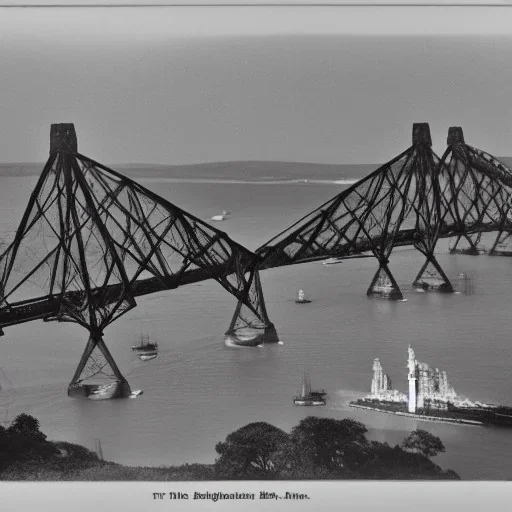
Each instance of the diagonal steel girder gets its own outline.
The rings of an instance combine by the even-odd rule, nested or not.
[[[393,299],[402,297],[387,264],[393,247],[412,245],[426,255],[426,262],[415,281],[416,285],[429,286],[428,279],[423,279],[421,274],[429,269],[437,274],[437,288],[443,291],[452,291],[451,284],[434,257],[434,249],[439,238],[477,234],[493,231],[510,235],[510,195],[512,183],[512,171],[489,154],[465,144],[460,127],[449,128],[448,148],[440,160],[432,150],[429,126],[425,122],[413,125],[413,145],[405,151],[306,216],[255,251],[262,257],[258,269],[309,262],[334,257],[343,258],[375,256],[379,262],[379,269],[368,291],[370,295],[377,282],[386,282],[383,289],[391,293]]]
[[[76,136],[73,125],[53,125],[50,156],[37,183],[13,241],[0,258],[0,326],[12,325],[37,318],[77,322],[92,331],[100,331],[134,305],[134,297],[211,278],[215,279],[237,298],[241,298],[248,283],[244,276],[257,259],[253,253],[216,229],[126,177],[77,152]]]
[[[431,148],[430,130],[427,123],[418,123],[413,125],[413,144],[405,151],[335,197],[265,244],[256,251],[263,258],[257,268],[262,269],[336,257],[342,258],[361,257],[370,254],[378,259],[379,269],[367,293],[372,294],[375,286],[383,286],[382,280],[391,281],[385,284],[391,289],[392,298],[401,298],[401,293],[389,269],[389,256],[395,246],[413,244],[427,253],[432,252],[437,239],[440,222],[444,213],[439,191],[438,177],[439,159]]]
[[[103,329],[136,305],[135,297],[208,279],[215,279],[257,316],[259,311],[247,297],[251,284],[250,273],[259,257],[223,233],[126,177],[79,153],[73,124],[58,124],[51,127],[50,155],[33,191],[13,241],[0,256],[0,328],[37,319],[75,322],[89,330],[90,339],[72,383],[75,389],[88,362],[94,359],[94,366],[102,368],[107,365],[125,393],[130,390],[103,341]]]
[[[455,235],[455,242],[450,252],[462,252],[468,254],[479,254],[482,250],[479,243],[482,233],[495,231],[498,233],[489,254],[497,254],[496,248],[499,243],[510,236],[512,225],[510,216],[512,184],[512,171],[502,162],[488,153],[465,143],[461,127],[450,127],[447,142],[448,146],[441,160],[441,165],[444,171],[446,191],[444,197],[452,224],[443,226],[448,235]],[[466,242],[469,246],[465,249],[459,248],[460,242]]]

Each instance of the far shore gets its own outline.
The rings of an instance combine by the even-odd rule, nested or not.
[[[135,180],[146,177],[154,179],[221,180],[248,180],[265,181],[299,179],[324,180],[357,180],[378,168],[379,164],[330,164],[260,161],[234,161],[230,162],[218,162],[197,164],[175,165],[153,164],[148,163],[112,164],[100,162],[107,167]],[[19,177],[38,176],[46,163],[0,163],[0,177]]]

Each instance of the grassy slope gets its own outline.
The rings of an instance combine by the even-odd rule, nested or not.
[[[9,481],[122,481],[138,480],[145,481],[214,480],[213,465],[199,464],[187,464],[177,467],[130,467],[111,462],[99,460],[96,454],[82,446],[65,442],[46,442],[47,449],[35,451],[19,458],[0,471],[0,480]]]
[[[131,467],[111,462],[99,460],[96,454],[82,446],[65,442],[44,442],[35,444],[30,451],[19,456],[0,471],[0,481],[198,481],[221,480],[216,474],[213,464],[189,464],[173,467]],[[450,470],[444,471],[430,460],[422,455],[411,453],[379,443],[374,443],[374,455],[376,456],[384,450],[384,457],[377,457],[374,463],[365,466],[360,472],[343,476],[324,474],[320,477],[303,475],[292,478],[307,479],[312,478],[331,479],[347,478],[364,479],[389,479],[408,480],[412,479],[433,480],[459,479],[457,475]],[[270,475],[266,474],[261,477],[267,480]],[[237,475],[237,480],[244,479]]]

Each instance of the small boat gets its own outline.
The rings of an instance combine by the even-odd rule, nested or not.
[[[303,290],[299,290],[297,297],[295,300],[296,303],[304,304],[305,303],[309,303],[312,301],[308,299],[307,299]]]
[[[146,361],[154,359],[158,357],[158,351],[157,353],[156,351],[152,353],[140,354],[139,357],[142,361]]]
[[[139,354],[152,355],[157,353],[158,349],[158,342],[149,342],[149,336],[141,333],[141,337],[139,345],[132,346],[132,350]]]
[[[324,266],[325,265],[330,265],[334,264],[341,263],[343,262],[343,258],[337,257],[332,257],[334,258],[330,258],[322,262]]]
[[[211,217],[211,220],[217,221],[221,221],[225,220],[230,217],[231,211],[227,210],[225,210],[219,215],[215,215]]]
[[[309,378],[306,373],[304,373],[301,394],[294,397],[293,401],[295,405],[302,406],[321,406],[326,405],[326,401],[324,397],[327,393],[323,390],[313,391],[311,388],[311,384]]]

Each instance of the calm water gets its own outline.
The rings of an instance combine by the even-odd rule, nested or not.
[[[35,322],[5,329],[5,336],[0,339],[0,421],[12,420],[19,412],[29,412],[41,420],[42,429],[51,439],[78,442],[93,449],[95,438],[101,438],[105,458],[129,465],[172,465],[187,462],[214,462],[215,444],[236,429],[252,421],[267,421],[288,431],[308,414],[337,418],[352,417],[368,425],[373,439],[398,443],[414,428],[425,428],[443,439],[447,452],[436,457],[436,462],[468,479],[509,479],[512,475],[512,430],[434,424],[347,408],[346,402],[369,392],[374,357],[379,357],[395,388],[407,391],[406,364],[408,343],[414,347],[418,360],[447,371],[449,380],[458,393],[475,400],[512,404],[510,389],[512,362],[510,311],[512,259],[447,255],[447,242],[440,243],[438,258],[450,279],[465,271],[475,278],[475,295],[444,295],[415,293],[410,285],[424,259],[414,250],[401,250],[393,255],[390,265],[408,301],[399,303],[368,299],[365,292],[377,267],[372,259],[356,260],[330,266],[314,263],[263,271],[261,277],[268,311],[285,345],[258,349],[228,349],[222,342],[236,302],[219,284],[210,281],[138,299],[138,306],[106,330],[104,339],[133,389],[144,389],[144,395],[134,400],[94,402],[69,399],[66,390],[87,340],[87,333],[76,325]],[[191,183],[148,180],[142,184],[204,220],[226,208],[233,211],[232,219],[215,225],[252,250],[340,191],[341,185],[276,185]],[[0,238],[12,237],[36,178],[1,178],[0,194]],[[329,390],[328,407],[315,409],[293,407],[292,397],[299,388],[303,368],[309,371],[313,384]],[[159,358],[143,364],[130,350],[141,328],[157,339],[161,348]],[[315,300],[307,306],[296,305],[293,299],[299,287]]]

